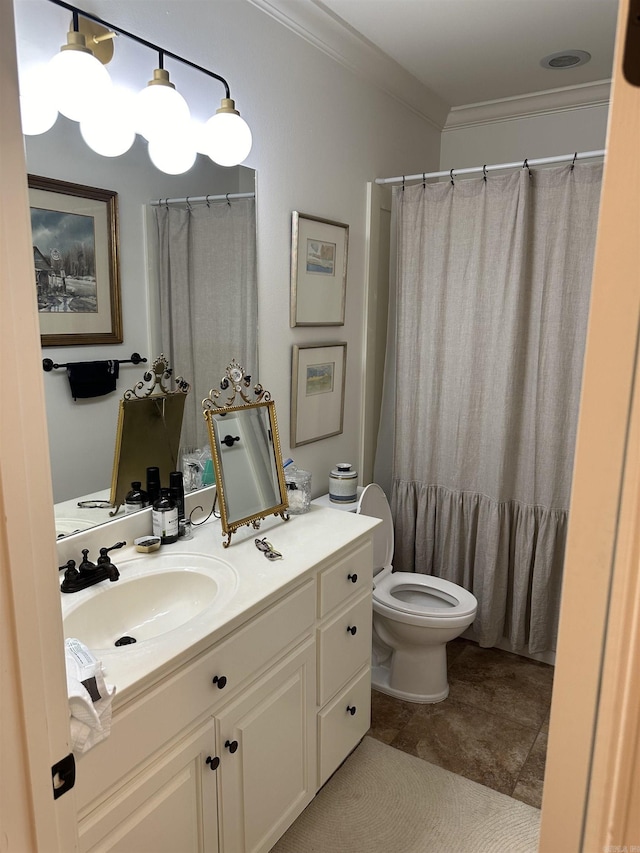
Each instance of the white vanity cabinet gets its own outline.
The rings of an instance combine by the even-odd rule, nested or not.
[[[329,556],[309,565],[243,615],[235,617],[226,633],[218,630],[209,646],[203,641],[195,645],[193,655],[183,653],[131,687],[115,706],[110,736],[77,760],[76,795],[81,851],[138,853],[267,853],[364,735],[370,722],[370,675],[372,559],[370,535],[361,529],[358,534],[346,536]]]
[[[318,788],[324,783],[369,729],[371,708],[370,685],[371,633],[372,627],[372,545],[368,543],[345,553],[331,565],[318,573],[316,646],[318,655],[317,684],[318,724]]]

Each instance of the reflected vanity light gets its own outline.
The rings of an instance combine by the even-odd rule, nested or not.
[[[252,142],[251,131],[235,106],[226,80],[217,74],[61,0],[48,1],[72,12],[73,23],[64,46],[38,74],[40,89],[31,80],[20,86],[24,133],[28,135],[43,133],[51,127],[59,112],[73,120],[81,122],[81,133],[87,145],[103,156],[118,156],[131,148],[137,132],[149,142],[149,157],[157,168],[170,174],[179,174],[191,168],[199,150],[221,166],[239,165],[250,153]],[[158,53],[159,59],[152,78],[135,98],[135,108],[131,110],[112,83],[103,63],[109,62],[114,52],[102,50],[101,40],[124,36]],[[226,89],[220,107],[198,132],[192,120],[187,102],[177,91],[163,65],[166,56],[219,81]],[[45,121],[32,118],[48,100],[42,96],[52,79],[55,113]],[[83,30],[88,27],[102,31],[87,42]]]

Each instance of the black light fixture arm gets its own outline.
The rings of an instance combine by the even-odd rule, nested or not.
[[[231,96],[228,82],[221,76],[178,55],[125,30],[103,19],[62,0],[50,0],[48,1],[71,12],[73,16],[73,24],[76,31],[78,27],[78,15],[101,25],[146,47],[159,53],[162,68],[163,57],[168,56],[202,73],[219,81],[225,87],[225,96],[228,100]]]

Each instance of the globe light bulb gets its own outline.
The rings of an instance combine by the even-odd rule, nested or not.
[[[108,157],[120,156],[130,149],[135,140],[133,97],[127,90],[114,87],[99,103],[94,103],[80,123],[80,132],[87,145],[98,154]]]
[[[84,35],[73,31],[68,33],[68,42],[47,64],[58,112],[73,120],[80,121],[86,112],[92,108],[93,104],[105,97],[111,86],[111,79],[105,67],[97,60],[86,46]]]
[[[235,108],[234,100],[225,98],[214,116],[207,120],[203,128],[200,149],[215,162],[223,166],[234,166],[245,160],[252,148],[252,137],[250,129]]]
[[[191,169],[195,162],[197,154],[193,138],[187,125],[181,133],[176,133],[163,137],[157,136],[149,141],[148,152],[151,161],[159,170],[169,174],[181,174]]]
[[[165,69],[154,69],[154,79],[136,97],[137,131],[149,141],[159,138],[163,138],[189,123],[190,119],[190,112],[187,102],[176,90],[170,81],[169,76]]]
[[[51,85],[46,63],[32,68],[20,75],[20,103],[22,130],[24,135],[37,135],[48,131],[56,121],[58,114],[58,110],[55,104]]]

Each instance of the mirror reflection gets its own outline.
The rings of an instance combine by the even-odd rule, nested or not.
[[[222,543],[226,547],[230,544],[231,536],[239,527],[250,524],[257,529],[260,525],[260,520],[272,514],[287,520],[287,500],[275,406],[268,393],[259,384],[252,389],[257,399],[254,403],[244,389],[250,388],[251,377],[245,374],[243,367],[234,360],[229,366],[218,390],[213,391],[203,404],[215,470],[223,533],[228,538]],[[224,403],[217,402],[222,393],[231,390],[230,395]],[[239,405],[235,405],[236,396],[240,397]]]
[[[201,157],[191,171],[181,176],[164,175],[152,167],[140,139],[122,158],[103,158],[86,148],[74,123],[60,117],[50,132],[38,137],[25,137],[29,172],[115,191],[118,197],[120,270],[124,340],[121,346],[46,347],[42,355],[61,363],[129,357],[133,350],[147,357],[163,351],[177,372],[188,377],[193,389],[185,405],[184,424],[191,426],[180,442],[182,448],[208,447],[208,438],[199,403],[211,388],[211,364],[223,370],[230,347],[242,340],[245,363],[257,364],[257,288],[255,254],[255,199],[233,199],[234,194],[255,194],[255,171],[242,166],[224,169]],[[98,495],[108,500],[121,391],[96,399],[73,401],[65,370],[57,370],[44,376],[57,531],[63,535],[110,519],[106,510],[92,509],[93,521],[77,517],[77,500]],[[177,249],[171,244],[160,251],[159,219],[171,219],[171,228],[182,219],[206,235],[202,212],[216,208],[216,216],[237,220],[238,204],[245,205],[242,225],[216,242],[216,252],[182,255],[185,264],[198,275],[186,283],[190,286],[204,285],[193,294],[184,288],[184,302],[169,303],[171,283],[165,274],[170,251],[175,270]],[[189,333],[191,315],[200,321],[216,324],[212,330]],[[121,366],[119,386],[131,386],[132,366]],[[186,203],[166,204],[167,199],[187,199],[193,211],[190,215]],[[161,313],[161,301],[166,298],[166,310]],[[228,192],[232,206],[225,200]]]
[[[120,403],[110,497],[110,502],[116,512],[123,503],[134,482],[145,483],[147,479],[147,469],[152,466],[158,468],[159,483],[168,487],[170,474],[179,468],[179,448],[185,403],[190,386],[181,376],[175,380],[176,388],[172,392],[167,385],[173,371],[162,354],[154,363],[151,371],[146,372],[142,380],[126,393]]]

